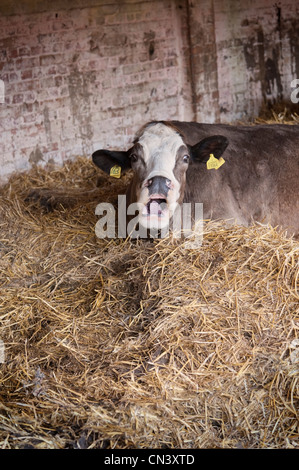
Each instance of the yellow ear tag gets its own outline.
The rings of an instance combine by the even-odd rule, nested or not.
[[[117,165],[114,165],[110,170],[110,176],[117,178],[120,178],[121,174],[121,167]]]
[[[210,154],[210,157],[208,161],[207,162],[207,168],[208,170],[213,169],[217,169],[221,167],[225,162],[225,161],[221,156],[219,159],[215,158],[213,154]]]

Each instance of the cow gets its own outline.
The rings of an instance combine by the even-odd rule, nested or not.
[[[169,222],[175,211],[183,203],[203,203],[203,219],[219,219],[242,225],[248,226],[254,221],[284,227],[290,235],[299,236],[299,125],[272,124],[254,125],[202,124],[194,122],[164,121],[152,121],[142,127],[137,134],[132,146],[128,150],[118,151],[103,149],[95,151],[92,155],[93,162],[108,175],[113,167],[124,173],[132,168],[133,176],[127,191],[127,205],[136,202],[140,208],[138,222],[147,228],[160,227]]]

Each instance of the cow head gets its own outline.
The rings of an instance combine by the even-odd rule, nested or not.
[[[139,223],[146,228],[162,228],[166,227],[177,206],[183,202],[186,179],[186,172],[191,161],[198,164],[207,162],[212,153],[217,159],[222,155],[228,144],[227,138],[219,135],[208,137],[192,146],[188,145],[184,137],[177,128],[170,123],[162,122],[151,122],[142,128],[135,140],[132,148],[123,152],[119,151],[99,150],[93,153],[92,157],[95,164],[104,171],[109,174],[112,167],[116,165],[121,168],[122,174],[132,167],[134,174],[129,193],[130,199],[127,203],[137,202],[139,209]]]

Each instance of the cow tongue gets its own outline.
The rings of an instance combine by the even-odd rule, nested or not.
[[[149,205],[149,214],[152,215],[157,215],[161,214],[162,210],[161,212],[160,204],[155,200],[152,200]]]

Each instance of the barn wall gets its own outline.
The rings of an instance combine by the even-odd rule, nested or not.
[[[216,38],[219,102],[220,118],[222,122],[256,116],[264,103],[273,104],[280,101],[290,102],[291,82],[294,78],[299,77],[299,2],[292,0],[277,1],[267,0],[242,0],[242,2],[214,0],[215,15],[214,19]]]
[[[278,2],[271,0],[243,0],[239,2],[232,0],[202,0],[188,2],[191,34],[192,73],[196,120],[210,122],[231,122],[240,119],[248,119],[258,114],[263,105],[270,105],[281,101],[290,102],[291,81],[299,75],[299,4],[297,0],[286,0]]]
[[[189,106],[188,57],[183,52],[188,45],[181,22],[183,15],[178,15],[176,1],[133,1],[113,2],[106,1],[58,2],[46,5],[46,11],[42,11],[43,2],[25,2],[26,8],[16,12],[11,1],[7,10],[1,5],[0,34],[0,77],[5,83],[5,105],[0,105],[1,133],[0,149],[1,175],[5,176],[15,169],[28,169],[32,164],[52,161],[61,162],[76,155],[89,154],[96,148],[104,146],[120,147],[125,144],[145,121],[153,119],[190,118]]]
[[[289,99],[291,79],[299,77],[299,8],[297,0],[282,0],[278,2],[267,0],[244,0],[240,2],[229,0],[82,0],[22,1],[2,0],[0,5],[0,179],[4,180],[11,172],[30,168],[33,164],[51,161],[61,163],[68,158],[83,154],[88,155],[96,148],[109,146],[118,148],[126,145],[143,122],[153,119],[173,119],[224,122],[247,118],[257,114],[263,103]],[[1,99],[3,88],[5,100]]]

